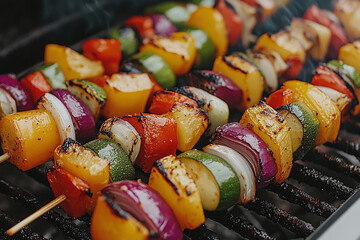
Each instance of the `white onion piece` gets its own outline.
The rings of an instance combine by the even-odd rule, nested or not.
[[[202,106],[198,106],[205,111],[209,118],[209,125],[207,130],[205,134],[206,135],[208,136],[214,133],[217,127],[223,125],[227,123],[229,118],[229,107],[224,101],[217,97],[201,89],[194,87],[188,86],[187,90],[193,94],[197,101],[198,100],[203,100],[205,104]]]
[[[318,88],[333,100],[339,109],[341,111],[345,109],[347,105],[351,103],[351,100],[347,95],[330,88],[321,86],[315,86]]]
[[[255,177],[250,165],[247,159],[240,154],[234,150],[226,146],[213,144],[209,144],[203,148],[203,151],[217,156],[222,158],[228,163],[229,163],[238,176],[240,184],[240,194],[238,202],[241,203],[246,203],[254,199],[255,197],[256,190]]]
[[[128,155],[133,165],[134,164],[138,155],[140,151],[141,141],[141,136],[136,130],[129,122],[125,121],[120,118],[115,117],[109,119],[104,122],[100,128],[98,138],[105,138],[110,139],[114,141],[121,146],[121,147]]]
[[[321,15],[325,16],[331,20],[331,21],[341,25],[341,23],[338,17],[332,12],[328,10],[324,9],[320,9],[320,11]]]
[[[8,92],[2,88],[0,88],[0,118],[10,114],[18,112],[17,111],[17,107],[16,102]]]
[[[264,54],[268,60],[272,63],[275,70],[277,74],[277,76],[279,76],[286,71],[289,67],[279,54],[275,51],[267,50],[269,51],[263,52],[261,53]]]
[[[76,140],[75,129],[70,114],[62,102],[57,98],[53,95],[49,93],[45,93],[38,101],[37,109],[44,109],[50,112],[54,119],[57,125],[59,132],[61,142],[64,142],[65,139],[70,138],[74,140]]]
[[[251,60],[255,62],[265,79],[266,85],[266,90],[270,92],[275,92],[278,88],[278,77],[273,65],[268,58],[264,55],[260,53],[254,53],[248,52],[247,54]]]

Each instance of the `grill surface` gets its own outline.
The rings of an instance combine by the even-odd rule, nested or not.
[[[184,232],[184,239],[278,239],[305,238],[314,232],[328,218],[333,214],[337,215],[339,207],[357,191],[360,181],[360,120],[355,118],[344,125],[336,142],[314,148],[303,160],[295,162],[289,179],[281,184],[268,186],[264,189],[258,189],[255,200],[243,206],[235,206],[225,211],[206,213],[207,220],[205,224],[196,230]],[[78,220],[74,220],[65,215],[62,210],[57,208],[47,213],[39,220],[19,232],[12,238],[5,236],[4,231],[18,221],[54,198],[44,175],[48,164],[23,173],[8,163],[3,163],[0,168],[0,239],[91,239],[89,231],[90,217],[84,217]],[[289,8],[280,11],[269,21],[255,28],[255,33],[259,34],[265,31],[274,32],[283,27],[292,16],[300,16],[313,1],[292,1]],[[301,75],[302,79],[306,80],[307,76],[312,73],[313,62],[308,62],[308,66]],[[240,115],[236,113],[232,116],[231,121],[238,121]],[[138,171],[138,176],[146,182],[147,176]],[[79,50],[81,42],[72,46],[72,48]],[[96,36],[104,36],[106,31],[96,34]]]

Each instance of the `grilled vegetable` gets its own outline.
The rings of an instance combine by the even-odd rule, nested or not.
[[[74,176],[65,170],[60,168],[55,167],[51,167],[47,173],[47,178],[51,188],[56,198],[57,197],[63,194],[66,196],[66,200],[60,204],[60,207],[69,215],[75,219],[86,214],[86,203],[91,199],[92,193],[89,186],[86,182],[79,178]]]
[[[57,125],[59,131],[60,141],[63,142],[66,138],[70,138],[75,139],[76,137],[75,132],[75,128],[71,118],[71,116],[69,112],[63,103],[56,97],[53,94],[49,93],[45,93],[38,101],[37,109],[44,109],[50,112],[54,119]]]
[[[360,10],[360,3],[356,1],[346,0],[340,0],[342,1],[337,1],[334,6],[334,11],[336,15],[339,19],[344,27],[346,33],[350,40],[351,41],[352,41],[360,37],[360,32],[357,23],[360,19],[358,14]]]
[[[142,74],[132,74],[120,73],[118,74],[113,74],[110,80],[106,81],[104,88],[107,96],[107,100],[104,107],[102,112],[104,116],[109,118],[115,116],[122,116],[136,112],[143,112],[145,109],[146,103],[151,91],[153,86],[148,74],[140,73]]]
[[[54,44],[47,44],[45,50],[45,58],[44,60],[45,64],[52,63],[57,63],[60,69],[64,75],[66,80],[75,79],[93,79],[103,74],[104,73],[104,69],[100,61],[93,61],[78,53],[69,48],[62,46]]]
[[[204,147],[203,151],[217,156],[225,160],[232,168],[235,172],[238,178],[240,185],[240,194],[238,197],[238,203],[245,203],[254,199],[255,195],[256,188],[255,184],[256,180],[250,165],[246,158],[231,148],[227,147],[228,146],[211,144]]]
[[[319,145],[326,142],[330,142],[335,141],[339,131],[340,125],[340,112],[335,104],[329,97],[316,87],[308,83],[294,80],[290,81],[286,81],[283,85],[285,89],[291,89],[293,92],[293,101],[296,102],[298,101],[303,103],[312,111],[316,114],[316,118],[319,120],[320,124],[319,133],[315,143],[315,145]]]
[[[41,72],[44,76],[52,88],[57,88],[64,89],[66,88],[65,83],[65,79],[64,75],[60,69],[57,63],[49,63],[36,68],[32,71],[39,72]]]
[[[196,49],[195,40],[190,34],[182,32],[175,32],[165,37],[157,36],[152,37],[154,38],[144,40],[144,44],[140,48],[140,52],[151,52],[157,54],[163,58],[169,65],[175,74],[178,75],[184,74],[188,72],[192,66],[195,60],[196,54]]]
[[[163,90],[164,91],[158,91],[154,93],[151,102],[152,102],[149,109],[149,112],[155,114],[164,114],[168,112],[173,106],[176,103],[185,103],[191,105],[195,107],[199,107],[198,106],[197,102],[186,96],[182,94],[176,92]]]
[[[131,163],[131,162],[127,154],[118,144],[111,140],[107,139],[96,139],[92,141],[85,144],[84,147],[85,147],[93,151],[100,157],[109,161],[110,163],[110,176],[112,181],[114,182],[123,180],[130,179],[130,180],[135,178],[135,170]]]
[[[351,100],[347,95],[340,92],[331,88],[320,86],[316,86],[329,97],[331,98],[338,108],[342,114],[341,122],[342,121],[347,118],[344,116],[346,115],[349,109],[350,103],[351,105]]]
[[[244,127],[240,123],[232,122],[219,127],[211,138],[211,142],[215,144],[228,146],[242,155],[247,159],[252,169],[257,181],[257,187],[262,187],[267,185],[273,181],[275,176],[277,172],[277,167],[274,159],[271,154],[269,149],[265,142],[256,134],[252,131]]]
[[[215,61],[213,69],[214,72],[218,72],[226,76],[230,79],[241,89],[243,93],[242,97],[242,101],[238,108],[244,110],[249,107],[259,102],[262,96],[264,88],[264,80],[260,72],[254,65],[240,57],[239,55],[229,55],[231,56],[218,57]]]
[[[1,146],[4,152],[10,154],[10,162],[22,170],[25,171],[44,163],[52,159],[54,150],[60,142],[59,132],[55,120],[48,111],[42,110],[30,110],[16,113],[3,117],[0,122],[0,126]]]
[[[139,35],[141,39],[154,37],[155,34],[153,26],[153,21],[150,16],[131,16],[133,17],[129,17],[125,22],[125,25],[134,29],[136,29],[136,30]]]
[[[110,139],[114,141],[121,146],[122,149],[126,152],[130,159],[133,164],[134,164],[137,157],[140,151],[141,141],[141,136],[131,124],[117,117],[113,117],[106,120],[102,125],[99,131],[98,138]]]
[[[146,9],[146,13],[153,13],[162,14],[166,16],[174,25],[178,27],[184,25],[187,21],[189,17],[189,13],[188,11],[182,4],[174,2],[163,2],[165,3],[160,3],[154,6],[150,7]]]
[[[27,75],[23,78],[21,79],[21,83],[28,91],[31,95],[34,102],[35,104],[39,98],[43,95],[51,90],[51,87],[44,76],[41,72],[34,72]]]
[[[121,58],[121,41],[114,39],[92,39],[84,42],[82,46],[83,52],[84,55],[91,60],[101,61],[104,68],[104,73],[110,75],[118,72]]]
[[[216,56],[222,56],[226,54],[228,46],[228,42],[227,33],[225,22],[223,16],[215,9],[208,7],[200,6],[191,14],[189,20],[187,21],[187,25],[199,28],[206,32],[215,46],[216,50]]]
[[[270,148],[273,154],[278,170],[274,181],[277,183],[282,182],[287,179],[290,173],[292,166],[292,147],[290,131],[289,127],[287,125],[287,121],[280,116],[274,109],[262,102],[260,104],[253,107],[247,109],[240,120],[240,124],[248,128],[256,133]]]
[[[315,115],[307,106],[300,102],[295,102],[279,107],[281,108],[276,109],[279,113],[286,121],[290,131],[292,146],[293,156],[294,160],[299,160],[303,158],[306,154],[306,153],[312,149],[316,140],[319,130],[320,124]]]
[[[342,61],[336,60],[332,60],[328,62],[326,66],[330,69],[333,70],[341,71],[349,77],[353,82],[358,89],[360,86],[360,75],[358,71],[352,66],[344,63]]]
[[[126,58],[137,52],[139,45],[139,40],[138,40],[135,32],[132,28],[126,27],[119,29],[117,28],[119,27],[114,27],[109,30],[109,37],[112,38],[119,40],[121,43],[121,49],[123,57]]]
[[[84,143],[90,141],[96,137],[96,131],[95,122],[93,117],[90,111],[86,105],[79,99],[73,95],[67,90],[63,89],[54,89],[49,92],[59,99],[64,105],[70,114],[74,127],[76,138],[80,143]]]
[[[208,126],[208,118],[204,111],[191,105],[180,103],[175,103],[172,109],[164,115],[175,120],[177,124],[177,128],[178,144],[177,149],[183,152],[192,149],[206,130]]]
[[[9,93],[2,88],[0,88],[0,119],[5,116],[17,112],[16,107],[16,103],[15,101]]]
[[[156,35],[166,35],[175,32],[177,30],[173,23],[164,15],[160,14],[154,14],[149,16],[151,17],[153,24],[153,28]]]
[[[152,166],[155,161],[163,157],[168,155],[175,154],[177,147],[178,143],[177,130],[177,122],[173,119],[169,118],[165,116],[160,116],[153,114],[134,114],[122,117],[122,119],[130,123],[136,130],[141,136],[141,141],[140,152],[136,160],[136,164],[146,173],[150,172]]]
[[[285,105],[289,104],[293,102],[292,95],[293,95],[293,91],[289,89],[284,89],[282,88],[274,92],[267,98],[266,99],[266,104],[267,104],[273,108],[275,109],[284,105]]]
[[[8,74],[0,75],[0,88],[1,88],[8,92],[16,102],[18,112],[19,111],[23,111],[30,110],[34,108],[34,104],[32,98],[30,94],[20,83],[16,78],[14,75]]]
[[[355,42],[351,43],[345,45],[340,48],[338,59],[344,63],[353,66],[359,73],[360,71],[360,41],[353,41]]]
[[[239,198],[240,192],[240,183],[236,174],[230,165],[223,159],[214,155],[197,150],[190,150],[178,156],[179,159],[184,163],[196,185],[199,189],[203,208],[207,211],[210,211],[226,209],[236,203]]]
[[[201,199],[200,200],[201,192],[197,189],[200,188],[198,184],[195,185],[196,181],[191,177],[187,167],[178,159],[174,156],[170,155],[160,159],[155,162],[149,178],[149,186],[160,194],[173,211],[182,229],[194,229],[200,226],[205,220]]]
[[[66,82],[67,89],[73,94],[84,102],[87,106],[91,112],[95,120],[97,120],[100,114],[101,109],[104,105],[106,101],[107,97],[107,96],[105,92],[102,88],[95,84],[91,82],[84,80],[79,80],[73,79],[75,80],[70,80]]]
[[[54,156],[54,160],[55,166],[65,170],[74,176],[79,178],[85,181],[89,184],[91,192],[93,193],[91,200],[86,203],[86,208],[88,213],[92,212],[95,206],[97,198],[100,194],[100,190],[106,186],[109,182],[110,178],[110,163],[106,160],[99,157],[92,151],[85,148],[79,143],[74,140],[68,138],[60,145],[55,149]]]

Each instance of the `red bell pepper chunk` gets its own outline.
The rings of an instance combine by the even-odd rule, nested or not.
[[[92,39],[83,43],[82,47],[84,55],[88,58],[92,60],[96,60],[101,61],[103,65],[105,70],[105,74],[110,75],[119,71],[119,65],[121,58],[121,44],[119,40],[115,39]]]
[[[149,109],[149,112],[155,114],[164,114],[168,112],[174,105],[176,103],[185,103],[195,106],[193,107],[198,107],[198,104],[192,99],[186,96],[179,93],[163,90],[165,91],[158,91],[153,94],[152,101],[151,105]]]
[[[141,140],[141,145],[139,154],[136,160],[136,164],[142,168],[145,173],[150,172],[154,162],[161,158],[172,154],[175,155],[178,143],[177,130],[177,124],[175,120],[164,116],[160,116],[153,114],[135,114],[122,117],[122,119],[130,123],[142,137]]]
[[[226,27],[228,31],[228,36],[229,44],[233,46],[237,43],[241,36],[242,32],[242,20],[239,15],[235,12],[229,7],[226,4],[224,0],[220,0],[216,2],[218,3],[215,7],[216,11],[217,9],[223,17],[225,22]]]
[[[103,75],[99,77],[94,80],[94,83],[101,87],[105,87],[104,86],[106,82],[106,81],[110,79],[110,76],[108,75]]]
[[[126,26],[136,29],[141,38],[150,38],[154,36],[155,34],[155,32],[153,26],[153,20],[148,16],[134,16],[129,18],[128,18],[125,23]]]
[[[286,62],[289,67],[285,73],[284,74],[285,78],[290,79],[296,79],[297,77],[300,73],[303,67],[303,63],[304,64],[298,56],[290,56],[290,57],[286,59]]]
[[[347,95],[351,100],[355,99],[351,91],[347,88],[345,83],[344,82],[336,73],[322,65],[319,65],[316,69],[315,74],[313,75],[311,83],[314,85],[318,86],[322,86],[330,88]]]
[[[44,75],[40,72],[34,72],[27,75],[23,78],[21,80],[21,84],[28,90],[31,95],[34,102],[36,103],[39,98],[46,93],[50,92],[51,88],[50,84],[49,84]]]
[[[339,51],[340,47],[348,43],[348,40],[342,27],[337,23],[333,21],[332,21],[326,16],[322,14],[320,8],[315,5],[312,5],[305,13],[303,16],[304,19],[307,19],[313,21],[326,27],[330,29],[331,33],[331,38],[329,54],[331,58],[336,58],[337,55]]]
[[[63,194],[66,196],[66,200],[61,203],[60,206],[67,214],[74,218],[74,219],[86,214],[86,202],[90,201],[92,194],[89,185],[83,180],[79,178],[74,176],[65,170],[57,167],[53,167],[48,170],[47,177],[55,197],[57,197]]]
[[[151,106],[154,93],[160,91],[164,90],[157,82],[155,78],[152,74],[149,73],[150,79],[153,84],[153,87],[148,98],[147,103],[147,108],[149,108]]]
[[[279,89],[271,94],[267,99],[266,97],[266,103],[270,106],[275,109],[284,105],[286,105],[292,103],[293,100],[292,99],[293,91],[290,89]]]

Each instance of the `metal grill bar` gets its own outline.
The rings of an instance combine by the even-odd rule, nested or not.
[[[337,141],[335,141],[331,143],[330,142],[326,143],[326,145],[343,151],[347,153],[351,154],[357,157],[358,158],[360,158],[360,136],[357,135],[355,136],[342,130],[341,130],[336,140]]]
[[[349,118],[345,124],[345,128],[354,133],[360,134],[360,121],[357,119],[353,119],[351,118],[350,120]]]
[[[70,237],[81,240],[84,239],[91,239],[90,233],[89,233],[88,229],[82,228],[76,225],[72,220],[73,219],[63,217],[58,213],[52,210],[48,211],[50,212],[45,213],[42,217]],[[20,202],[26,206],[34,211],[42,207],[41,203],[37,200],[34,196],[18,187],[11,184],[0,178],[0,192],[1,192]]]
[[[354,193],[354,189],[347,186],[342,182],[331,177],[324,175],[320,172],[314,169],[306,167],[296,163],[294,163],[290,176],[291,177],[296,179],[300,181],[320,188],[320,189],[324,189],[330,193],[334,194],[337,198],[342,199],[346,199],[350,197]]]
[[[242,236],[250,239],[259,240],[272,240],[275,238],[270,237],[267,233],[257,228],[251,223],[234,214],[229,210],[225,210],[227,211],[217,212],[207,212],[206,214],[209,218],[222,224],[226,227],[238,233]]]
[[[273,184],[267,187],[267,189],[277,194],[281,198],[288,201],[299,205],[309,211],[318,215],[326,218],[336,211],[337,208],[325,202],[319,200],[311,196],[305,192],[288,183],[284,182],[280,184]]]
[[[250,210],[251,210],[258,214],[266,217],[274,222],[278,223],[289,230],[295,233],[301,237],[305,237],[311,234],[315,229],[311,224],[304,221],[296,217],[268,202],[264,200],[258,199],[260,198],[255,198],[255,200],[248,203],[243,206]]]
[[[218,240],[220,239],[218,235],[212,231],[208,229],[203,225],[198,228],[193,230],[185,230],[184,233],[187,236],[191,239],[204,240]]]
[[[34,232],[28,227],[27,226],[23,228],[13,237],[24,240],[46,240],[45,238],[38,234]],[[1,210],[0,211],[0,222],[1,226],[7,229],[15,225],[18,221],[15,220]],[[5,234],[3,235],[5,236],[1,236],[1,239],[6,239],[7,236],[9,240],[10,239],[12,239]],[[5,232],[5,230],[0,232]]]

